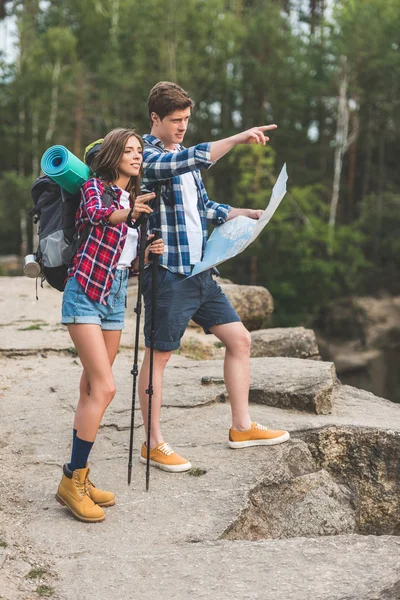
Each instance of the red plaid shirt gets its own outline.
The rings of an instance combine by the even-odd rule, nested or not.
[[[106,207],[102,201],[104,189],[104,184],[100,179],[91,178],[81,187],[81,201],[76,216],[76,227],[79,233],[88,224],[92,225],[89,235],[86,241],[74,256],[73,261],[68,273],[69,277],[74,276],[82,286],[85,292],[93,301],[106,304],[113,281],[118,262],[124,246],[127,234],[128,227],[125,222],[114,225],[109,224],[108,217],[117,209],[124,209],[120,203],[121,189],[116,186],[112,186],[117,195],[111,207]]]

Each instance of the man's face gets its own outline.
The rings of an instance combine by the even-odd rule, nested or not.
[[[164,144],[168,148],[174,147],[177,144],[182,144],[187,128],[191,112],[190,106],[188,108],[181,110],[177,110],[166,116],[161,120],[156,113],[152,113],[153,125],[152,131]]]

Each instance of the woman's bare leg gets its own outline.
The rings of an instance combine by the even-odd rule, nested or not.
[[[84,369],[80,383],[80,396],[75,416],[74,425],[79,438],[90,442],[94,441],[105,410],[115,395],[115,384],[111,368],[119,346],[121,331],[102,331],[99,325],[89,324],[70,324],[68,329]]]

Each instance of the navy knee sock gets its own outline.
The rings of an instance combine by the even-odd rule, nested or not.
[[[73,429],[73,439],[71,451],[71,458],[74,453],[75,440],[76,440],[77,435],[77,431],[74,427]],[[70,463],[68,466],[70,467]]]
[[[75,428],[73,431],[73,443],[71,456],[71,460],[68,468],[72,471],[86,467],[87,461],[94,442],[90,442],[83,440],[78,437]]]

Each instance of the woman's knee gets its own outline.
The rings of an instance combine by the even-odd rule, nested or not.
[[[106,406],[108,406],[116,395],[116,387],[114,381],[113,381],[106,385],[105,394],[105,400]]]
[[[79,387],[81,396],[90,396],[90,383],[85,371],[83,371],[80,381],[80,385]]]
[[[111,402],[115,396],[116,392],[116,388],[114,380],[90,381],[90,388],[91,392],[90,396],[92,400],[98,403],[105,409]]]

